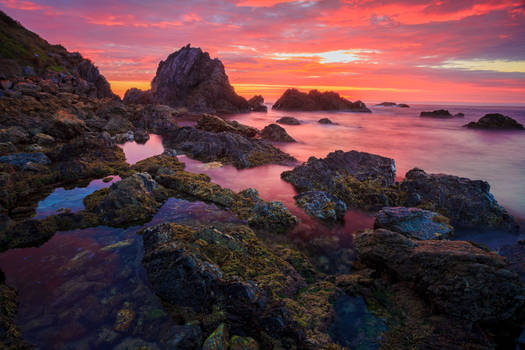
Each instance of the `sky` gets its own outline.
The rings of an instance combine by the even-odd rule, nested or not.
[[[159,62],[173,52],[189,43],[222,60],[231,83],[238,93],[246,97],[261,93],[267,101],[275,101],[286,88],[335,90],[351,100],[361,100],[368,102],[510,104],[525,105],[525,0],[477,1],[455,0],[387,0],[381,1],[359,0],[148,0],[78,0],[0,0],[0,9],[53,44],[60,43],[71,51],[78,51],[93,61],[110,82],[114,91],[121,95],[130,87],[148,89]]]

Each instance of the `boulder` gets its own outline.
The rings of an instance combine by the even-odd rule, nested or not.
[[[236,121],[228,121],[221,118],[217,116],[207,114],[203,114],[196,124],[196,128],[203,130],[212,132],[216,133],[225,131],[234,133],[242,135],[246,137],[254,137],[258,133],[258,129],[245,125],[241,124]]]
[[[151,90],[146,91],[135,88],[132,88],[127,90],[124,96],[123,101],[124,104],[140,104],[144,105],[151,104],[152,102],[152,97]]]
[[[260,133],[261,138],[269,141],[282,142],[296,142],[286,131],[285,129],[280,126],[276,124],[270,124],[265,127]]]
[[[136,129],[133,134],[134,138],[135,141],[140,144],[144,144],[145,143],[149,140],[150,136],[148,132],[146,130],[142,129]]]
[[[4,129],[0,129],[0,142],[5,143],[19,144],[20,143],[30,143],[31,138],[28,132],[21,127],[17,126],[13,126]]]
[[[276,122],[280,124],[293,125],[300,125],[301,123],[300,121],[293,117],[288,116],[284,116],[282,117],[276,121]]]
[[[60,109],[53,115],[52,120],[52,126],[48,127],[46,132],[50,135],[56,138],[65,139],[70,139],[75,137],[87,131],[85,121],[81,119],[76,115],[64,109]]]
[[[252,97],[252,98],[248,100],[248,104],[251,111],[258,112],[267,112],[267,107],[264,103],[264,99],[261,95],[257,95]]]
[[[319,159],[312,157],[306,162],[290,171],[286,171],[281,174],[282,179],[292,184],[298,192],[315,191],[325,191],[335,196],[344,202],[348,207],[369,210],[378,210],[383,207],[397,205],[399,194],[396,188],[392,188],[395,180],[395,163],[393,159],[387,158],[372,154],[355,151],[344,152],[340,151],[331,152],[325,159]]]
[[[321,93],[317,90],[312,90],[308,93],[303,93],[296,89],[287,89],[284,93],[275,103],[272,108],[276,110],[303,111],[337,110],[342,110],[352,112],[371,112],[362,101],[352,102],[342,97],[338,93],[330,91]]]
[[[334,125],[337,123],[333,123],[330,119],[326,118],[323,118],[318,120],[318,123],[323,124],[329,124]]]
[[[385,207],[376,214],[374,225],[375,229],[381,228],[400,233],[410,238],[423,240],[449,238],[453,232],[453,228],[448,224],[449,220],[445,217],[437,213],[430,211],[417,208],[395,207]]]
[[[378,104],[374,105],[376,106],[387,107],[392,107],[398,105],[394,102],[383,102]]]
[[[346,204],[341,200],[335,196],[327,192],[321,191],[307,191],[309,192],[304,192],[294,197],[299,207],[303,208],[308,215],[324,221],[339,221],[343,219],[347,210]]]
[[[457,228],[498,229],[514,232],[519,231],[519,226],[512,216],[502,207],[498,203],[490,191],[490,186],[487,182],[443,174],[428,174],[417,167],[407,172],[401,186],[401,191],[406,194],[405,205],[411,207],[415,206],[434,211],[450,219],[451,225]]]
[[[166,60],[159,63],[156,75],[151,84],[151,91],[153,102],[168,105],[172,107],[185,107],[193,111],[212,113],[236,113],[249,111],[248,102],[242,97],[236,94],[233,88],[230,84],[222,63],[219,59],[211,59],[208,53],[204,52],[199,48],[192,48],[188,45],[169,55]]]
[[[175,149],[184,153],[190,157],[205,162],[218,161],[225,164],[231,164],[240,169],[254,167],[260,165],[272,163],[277,164],[288,164],[295,161],[293,157],[273,146],[264,140],[250,139],[238,134],[228,132],[214,133],[190,127],[182,127],[166,135],[163,139],[163,144],[168,148]]]
[[[412,283],[415,291],[430,303],[435,312],[470,321],[491,329],[496,332],[511,330],[518,335],[525,320],[525,287],[520,281],[517,275],[509,270],[503,257],[479,248],[471,243],[463,241],[433,240],[412,240],[402,234],[382,229],[374,231],[367,231],[358,235],[354,241],[360,260],[366,265],[375,269],[380,273],[386,273],[396,280]]]
[[[42,152],[35,153],[17,153],[4,156],[0,156],[0,163],[5,163],[13,165],[20,168],[24,168],[29,163],[47,165],[51,163],[50,159]]]
[[[397,107],[404,108],[409,108],[411,107],[407,104],[398,104]]]
[[[435,110],[430,112],[426,111],[424,111],[420,113],[420,117],[443,118],[444,119],[458,117],[462,117],[459,113],[455,115],[452,115],[448,110],[444,110],[442,109],[440,110]]]
[[[497,113],[492,114],[487,114],[476,122],[471,122],[463,126],[468,128],[477,129],[507,130],[523,130],[524,126],[515,120],[507,116]]]

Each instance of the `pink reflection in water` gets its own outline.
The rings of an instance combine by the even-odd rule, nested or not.
[[[162,144],[162,138],[158,135],[150,134],[150,139],[144,144],[139,144],[135,142],[127,142],[120,146],[123,150],[125,154],[127,163],[134,164],[141,160],[160,154],[164,153],[164,148]]]

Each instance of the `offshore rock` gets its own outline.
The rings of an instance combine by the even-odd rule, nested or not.
[[[323,118],[318,120],[318,123],[323,124],[329,124],[334,125],[337,123],[333,123],[330,119],[326,118]]]
[[[335,196],[329,193],[322,191],[307,191],[309,192],[304,192],[294,197],[299,207],[303,208],[307,214],[324,221],[339,221],[343,219],[347,210],[347,207],[345,203]]]
[[[223,132],[230,132],[242,135],[246,137],[253,137],[257,135],[258,131],[257,129],[246,125],[241,124],[236,121],[228,121],[221,118],[217,116],[207,114],[203,114],[196,124],[196,128],[199,129],[216,133]]]
[[[300,125],[301,123],[299,120],[294,117],[286,116],[282,116],[284,117],[279,118],[276,122],[280,124],[293,125]]]
[[[208,53],[203,52],[200,48],[192,48],[188,45],[169,55],[166,60],[159,63],[156,75],[151,84],[151,94],[155,103],[168,105],[175,108],[180,107],[185,107],[193,111],[212,113],[236,113],[249,111],[248,102],[242,97],[236,94],[233,88],[230,84],[222,63],[219,59],[211,59]]]
[[[140,104],[144,105],[151,104],[153,101],[151,91],[149,90],[146,91],[135,88],[131,88],[126,91],[123,99],[123,103],[126,104]]]
[[[288,164],[295,161],[295,158],[282,151],[263,140],[249,139],[238,134],[228,132],[214,133],[201,130],[190,127],[182,127],[166,135],[163,140],[165,147],[175,149],[184,153],[190,157],[205,162],[218,161],[225,164],[231,164],[240,169],[254,167],[260,165],[272,163],[277,164]]]
[[[213,226],[198,228],[165,223],[142,230],[145,250],[143,264],[153,288],[159,297],[169,305],[175,316],[187,320],[205,320],[207,316],[213,313],[223,316],[214,321],[210,318],[206,323],[209,332],[219,326],[222,320],[226,320],[229,330],[233,333],[240,331],[268,346],[270,338],[272,343],[287,342],[296,346],[301,343],[302,336],[299,330],[295,328],[289,314],[277,299],[279,295],[290,296],[306,284],[292,266],[269,251],[248,227],[235,225]]]
[[[459,117],[464,117],[464,113],[458,113],[454,115],[452,115],[448,110],[444,110],[442,109],[440,110],[435,110],[430,112],[424,111],[420,113],[420,117],[440,118],[446,119],[450,118]]]
[[[465,125],[465,127],[475,129],[481,129],[504,130],[523,130],[524,126],[515,120],[507,116],[497,113],[492,114],[487,114],[476,122],[471,122]]]
[[[248,100],[248,104],[251,111],[258,112],[267,112],[267,107],[264,103],[264,99],[261,95],[257,95],[252,97],[252,98]]]
[[[494,197],[490,192],[490,186],[487,182],[443,174],[428,174],[417,167],[407,172],[401,186],[401,191],[406,194],[406,206],[415,206],[440,213],[449,219],[452,226],[459,228],[498,229],[514,232],[519,231],[519,225],[505,209],[499,205]]]
[[[362,101],[353,102],[341,97],[337,92],[320,92],[317,90],[312,90],[307,94],[295,89],[287,89],[284,93],[276,102],[271,109],[279,110],[300,111],[341,110],[353,112],[371,112]]]
[[[286,130],[277,124],[270,124],[263,128],[263,129],[260,133],[261,138],[269,141],[282,142],[296,142],[286,131]]]
[[[375,229],[381,228],[400,233],[411,238],[423,240],[449,238],[453,232],[453,228],[448,224],[449,219],[437,213],[430,211],[417,208],[395,207],[385,207],[376,214],[374,225]]]
[[[519,334],[521,326],[525,320],[525,288],[516,274],[509,270],[503,258],[497,254],[483,250],[468,242],[441,240],[412,240],[398,233],[382,229],[374,231],[367,231],[358,235],[354,242],[361,261],[367,265],[381,272],[389,274],[395,279],[412,283],[415,291],[431,304],[433,310],[457,318],[474,322],[495,332],[513,332]]]

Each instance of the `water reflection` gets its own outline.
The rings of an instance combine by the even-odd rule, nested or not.
[[[164,153],[164,148],[162,144],[162,138],[158,135],[154,134],[150,134],[149,140],[145,144],[140,144],[134,141],[119,145],[123,150],[125,154],[127,163],[134,164],[141,160],[157,155]]]

